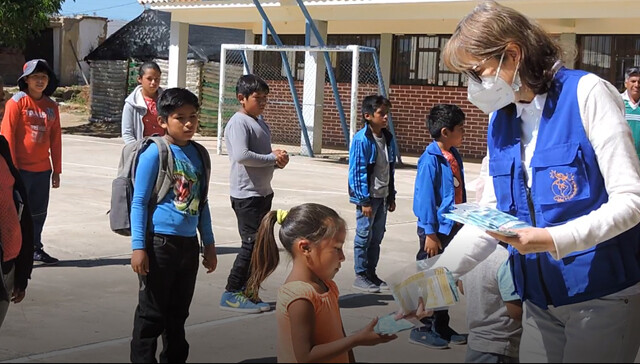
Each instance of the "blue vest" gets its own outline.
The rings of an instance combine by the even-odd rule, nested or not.
[[[594,151],[586,135],[580,114],[577,98],[577,85],[586,72],[562,68],[557,72],[545,103],[540,124],[535,150],[530,163],[532,184],[530,191],[526,185],[521,153],[521,119],[515,116],[515,108],[506,108],[494,113],[488,131],[488,145],[490,157],[489,172],[493,179],[498,209],[513,215],[538,227],[547,227],[559,225],[595,210],[609,200]],[[518,295],[545,310],[548,305],[559,306],[585,301],[617,292],[640,282],[640,224],[623,233],[584,251],[574,252],[557,261],[548,252],[522,255],[510,246],[512,267]]]

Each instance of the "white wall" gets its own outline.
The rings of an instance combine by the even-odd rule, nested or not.
[[[77,44],[74,45],[81,66],[85,76],[89,79],[90,70],[89,65],[85,62],[82,59],[98,46],[101,39],[104,40],[106,37],[106,19],[84,18],[80,21],[79,30],[79,34]],[[78,71],[78,79],[80,83],[84,82],[81,74]]]

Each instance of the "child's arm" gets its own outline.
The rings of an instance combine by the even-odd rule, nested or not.
[[[349,168],[348,181],[351,194],[359,206],[370,206],[370,202],[369,183],[367,173],[368,158],[367,157],[368,153],[362,142],[354,139],[349,151]]]
[[[52,188],[58,188],[60,185],[60,175],[62,172],[62,147],[61,132],[60,117],[58,108],[56,106],[55,111],[55,119],[51,127],[50,134],[51,161],[53,166],[52,181]]]
[[[395,335],[380,335],[374,332],[373,328],[377,322],[377,318],[373,320],[364,328],[356,333],[326,344],[313,345],[313,335],[315,328],[315,317],[313,304],[307,300],[302,299],[298,299],[289,304],[288,311],[290,319],[292,343],[295,356],[298,362],[321,362],[329,360],[336,356],[349,351],[357,346],[370,346],[390,341],[398,337]]]
[[[17,169],[20,169],[20,165],[17,162],[17,156],[15,148],[16,143],[15,138],[15,131],[18,123],[21,118],[21,111],[19,107],[18,103],[11,99],[6,102],[5,111],[0,129],[0,133],[4,136],[7,141],[11,155],[12,160],[14,165]]]
[[[230,159],[246,166],[255,167],[272,167],[276,165],[276,155],[272,152],[265,154],[259,154],[250,150],[247,131],[242,123],[238,122],[233,122],[228,124],[225,137],[227,138],[227,142],[232,146],[229,151],[229,155]]]
[[[418,220],[418,226],[422,228],[427,236],[437,234],[439,225],[438,220],[438,207],[436,204],[436,187],[434,187],[434,182],[438,177],[433,164],[434,161],[422,158],[418,164],[418,168],[415,180],[413,206],[413,211]]]
[[[355,356],[352,348],[348,351],[349,363],[356,363]],[[342,330],[343,334],[345,337],[347,336],[343,325]]]
[[[518,300],[514,300],[516,301],[511,301],[505,302],[505,305],[507,309],[508,315],[513,319],[520,322],[522,321],[523,308],[522,307],[522,301]]]
[[[134,128],[134,108],[129,103],[125,102],[125,104],[123,108],[121,126],[121,133],[124,143],[127,144],[132,143],[136,141],[135,137]]]
[[[130,218],[131,224],[132,250],[133,250],[132,261],[132,268],[136,273],[145,275],[148,271],[148,261],[145,249],[145,243],[149,210],[148,204],[152,194],[158,172],[159,164],[159,155],[157,145],[151,143],[148,148],[139,156],[139,160],[136,168],[135,179]]]
[[[217,266],[217,258],[214,235],[212,229],[210,209],[207,201],[200,213],[198,228],[204,246],[203,259],[202,265],[207,269],[207,273],[213,272]]]

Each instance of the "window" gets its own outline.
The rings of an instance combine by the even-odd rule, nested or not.
[[[448,70],[440,56],[444,46],[450,37],[449,35],[398,35],[394,37],[393,48],[392,84],[422,85],[455,86],[466,86],[466,77]]]
[[[640,35],[582,35],[577,38],[579,50],[576,68],[594,73],[607,80],[620,90],[624,89],[624,73],[627,68],[634,66],[640,66]]]

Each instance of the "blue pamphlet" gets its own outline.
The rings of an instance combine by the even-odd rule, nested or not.
[[[450,219],[464,224],[468,224],[476,226],[484,230],[510,237],[518,235],[512,229],[526,228],[531,226],[526,223],[509,214],[503,212],[494,208],[479,205],[472,203],[455,204],[452,210],[448,213],[443,214],[443,216]]]
[[[389,335],[413,328],[414,324],[408,320],[404,319],[395,320],[395,312],[385,316],[380,317],[377,323],[374,327],[374,331],[379,334]]]

